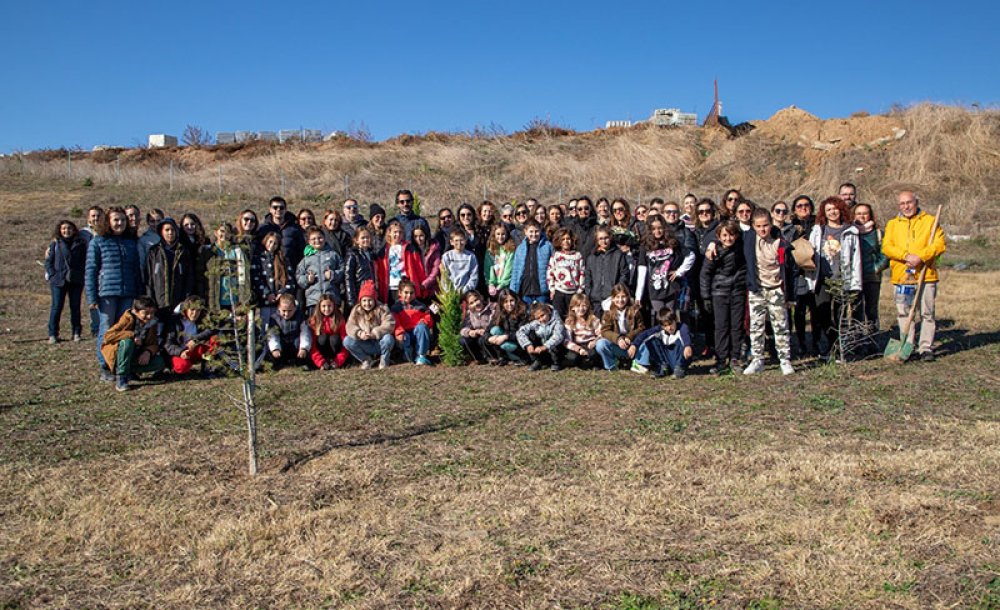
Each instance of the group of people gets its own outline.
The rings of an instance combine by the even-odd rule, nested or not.
[[[125,391],[131,376],[144,371],[188,373],[198,364],[206,375],[219,363],[235,365],[220,341],[222,329],[252,308],[260,321],[261,355],[275,365],[334,370],[356,362],[363,368],[387,368],[395,359],[430,366],[438,330],[438,292],[443,284],[462,293],[461,345],[472,363],[558,369],[569,366],[683,377],[696,354],[715,357],[714,374],[762,372],[770,337],[783,374],[793,374],[792,356],[843,357],[835,348],[844,315],[877,330],[882,271],[890,266],[901,325],[918,295],[918,276],[927,284],[919,293],[921,332],[917,357],[933,360],[935,262],[946,246],[912,190],[898,194],[899,214],[881,228],[871,205],[856,201],[857,187],[846,183],[817,206],[806,194],[762,208],[732,188],[719,202],[686,194],[680,203],[657,198],[633,208],[627,200],[581,197],[546,207],[535,200],[498,206],[490,201],[437,210],[435,226],[414,211],[414,195],[408,190],[397,191],[395,217],[373,203],[366,219],[353,198],[319,217],[308,207],[292,214],[284,198],[272,197],[262,223],[250,207],[208,231],[195,213],[185,213],[178,222],[157,208],[147,211],[143,233],[139,207],[89,208],[83,230],[68,220],[59,221],[45,254],[46,274],[52,294],[48,341],[58,343],[61,313],[68,298],[74,340],[81,340],[83,295],[89,303],[101,377]]]

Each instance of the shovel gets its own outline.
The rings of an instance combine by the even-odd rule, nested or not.
[[[916,312],[920,305],[922,297],[922,290],[926,276],[927,264],[921,267],[915,295],[905,325],[900,328],[900,340],[890,339],[884,353],[884,358],[897,363],[906,362],[912,354],[913,345],[909,340],[909,333]],[[942,207],[939,204],[930,235],[928,245],[932,244],[937,230]]]

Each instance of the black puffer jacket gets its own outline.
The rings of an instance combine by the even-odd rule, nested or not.
[[[701,294],[705,298],[743,293],[747,291],[747,264],[745,258],[742,240],[738,239],[731,248],[724,248],[717,244],[717,253],[714,259],[705,258],[701,269],[700,280]]]
[[[178,238],[171,248],[162,240],[151,248],[146,257],[146,269],[144,275],[146,279],[145,293],[156,302],[158,308],[162,310],[170,310],[195,292],[195,261],[186,243]]]
[[[577,249],[585,258],[593,253],[595,248],[595,238],[594,231],[598,224],[595,216],[591,216],[584,218],[576,218],[570,219],[566,222],[565,226],[571,230],[576,237],[577,243]]]
[[[370,250],[360,250],[356,248],[351,248],[346,255],[344,262],[344,268],[345,300],[349,309],[353,308],[357,302],[357,295],[363,282],[369,280],[376,283],[376,277],[374,263],[374,253]]]
[[[612,248],[606,251],[595,251],[587,257],[585,265],[585,290],[591,302],[599,302],[609,297],[615,284],[628,282],[628,267],[623,253],[617,248]]]
[[[295,215],[286,210],[282,223],[276,223],[270,214],[265,215],[265,222],[257,232],[258,239],[262,244],[264,236],[270,232],[279,232],[282,238],[282,251],[289,266],[295,269],[304,256],[304,251],[306,244],[304,233],[298,224]]]

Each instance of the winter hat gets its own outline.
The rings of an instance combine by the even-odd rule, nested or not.
[[[386,215],[386,210],[382,206],[377,203],[372,203],[370,207],[369,219],[373,218],[376,215],[381,214],[385,219]]]
[[[170,217],[166,217],[159,222],[156,227],[156,233],[161,236],[162,232],[162,228],[167,225],[171,225],[179,237],[180,231],[178,226],[176,222]]]
[[[365,280],[362,284],[359,290],[358,297],[359,302],[363,298],[367,297],[372,299],[377,300],[376,290],[374,284],[371,280]]]

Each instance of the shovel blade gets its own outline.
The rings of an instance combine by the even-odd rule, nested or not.
[[[905,362],[912,355],[913,345],[906,340],[890,339],[884,353],[884,358],[900,362]]]

